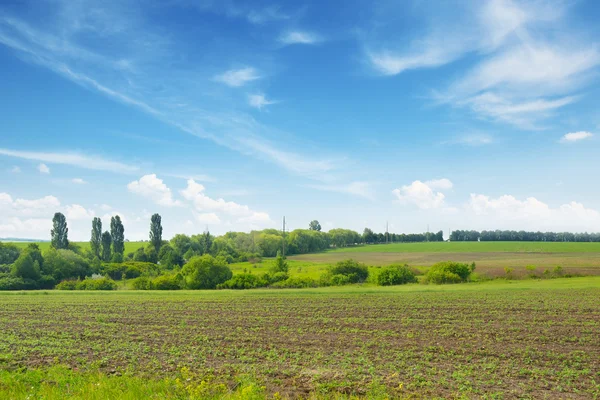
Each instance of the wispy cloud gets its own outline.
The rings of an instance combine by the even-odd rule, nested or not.
[[[479,61],[462,76],[436,92],[435,97],[439,102],[467,108],[479,117],[510,124],[525,129],[536,129],[543,128],[542,122],[556,114],[558,110],[579,100],[574,94],[591,76],[590,72],[600,66],[600,55],[597,44],[578,38],[570,25],[562,23],[567,18],[565,2],[550,0],[541,2],[519,3],[509,0],[492,0],[464,8],[459,4],[459,17],[452,19],[445,18],[446,24],[435,24],[430,33],[412,42],[408,47],[401,50],[373,45],[367,47],[367,59],[372,66],[383,75],[396,75],[411,69],[439,67],[474,54]]]
[[[102,94],[114,100],[136,108],[191,135],[212,141],[217,144],[278,165],[296,174],[312,176],[314,171],[322,171],[331,167],[331,161],[314,159],[297,151],[286,150],[264,138],[271,129],[254,121],[250,116],[232,109],[230,102],[216,102],[197,97],[197,87],[190,89],[187,69],[180,70],[170,62],[175,57],[188,56],[175,46],[162,46],[169,49],[168,53],[159,52],[153,42],[168,40],[153,32],[153,27],[137,23],[132,27],[122,23],[122,29],[96,31],[107,24],[101,21],[86,27],[95,34],[110,36],[110,43],[120,45],[126,54],[131,47],[137,51],[126,60],[105,52],[115,46],[107,46],[102,54],[97,48],[89,48],[73,45],[81,28],[68,25],[72,21],[82,21],[76,10],[70,10],[74,15],[57,25],[45,24],[43,29],[12,17],[8,23],[6,17],[0,17],[0,43],[17,51],[25,61],[38,64],[84,87]],[[229,70],[211,78],[232,87],[241,87],[262,77],[256,68],[247,66],[242,68]],[[137,15],[138,9],[115,16],[121,22],[124,15]],[[265,10],[264,15],[277,16],[277,8]],[[114,164],[110,169],[124,169]],[[205,79],[205,84],[209,87],[211,79]],[[249,15],[245,9],[238,15]],[[170,65],[168,73],[164,69],[166,64]],[[160,91],[155,90],[160,81]],[[145,45],[139,46],[141,40]],[[103,15],[109,19],[111,15]]]
[[[275,104],[278,102],[276,101],[267,99],[265,94],[259,93],[255,93],[257,94],[252,94],[248,95],[248,102],[250,106],[258,109],[261,110],[265,107],[269,105]]]
[[[592,133],[585,131],[577,131],[579,132],[574,132],[568,133],[563,136],[560,141],[562,143],[571,143],[583,140],[588,139],[594,136]]]
[[[371,200],[375,200],[375,195],[373,185],[372,183],[363,181],[357,181],[346,184],[314,184],[304,185],[317,190],[333,192],[361,197]]]
[[[139,167],[101,158],[99,157],[83,155],[75,153],[42,152],[24,151],[6,149],[0,148],[0,155],[15,157],[30,160],[40,161],[48,163],[76,166],[82,168],[122,173],[133,173],[138,171]]]
[[[443,142],[440,144],[451,145],[459,145],[470,146],[474,147],[488,145],[494,143],[494,138],[492,135],[483,133],[470,133],[457,136],[452,139]]]
[[[20,173],[21,171],[20,167],[16,166],[15,166],[9,170],[13,173]]]
[[[321,36],[314,33],[302,31],[287,31],[280,36],[279,41],[283,44],[287,45],[298,44],[315,44],[323,40]]]
[[[75,184],[82,185],[89,183],[81,178],[74,178],[70,181]]]
[[[229,86],[234,87],[240,87],[250,82],[257,80],[261,78],[256,69],[252,67],[245,67],[245,68],[229,70],[221,74],[214,77],[215,81],[221,82]]]

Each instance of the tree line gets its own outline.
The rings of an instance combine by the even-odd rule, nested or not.
[[[600,233],[582,233],[560,232],[543,232],[504,230],[487,231],[463,230],[456,230],[451,232],[450,241],[521,241],[544,242],[600,242]]]

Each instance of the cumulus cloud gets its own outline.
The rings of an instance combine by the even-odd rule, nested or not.
[[[219,217],[216,213],[194,213],[195,218],[197,222],[202,223],[200,224],[216,225],[221,223],[221,221]]]
[[[417,180],[413,182],[409,185],[405,185],[392,191],[400,203],[414,205],[421,209],[436,209],[444,207],[445,203],[445,195],[441,192],[437,191],[437,189],[448,189],[452,188],[452,182],[447,179],[446,178],[424,182]]]
[[[529,197],[521,200],[511,195],[505,195],[495,198],[481,194],[471,194],[468,202],[465,207],[467,218],[473,223],[484,224],[495,227],[495,229],[523,229],[547,231],[545,230],[595,231],[600,223],[600,212],[586,207],[581,203],[574,201],[556,207],[552,207],[534,197]]]
[[[92,210],[88,210],[82,206],[78,204],[74,204],[66,207],[65,214],[67,220],[82,220],[91,219],[96,215]]]
[[[40,163],[38,166],[39,173],[40,172],[44,174],[48,174],[50,173],[50,169],[49,168],[46,164]]]
[[[177,206],[182,205],[178,200],[174,200],[171,191],[163,181],[156,176],[156,174],[150,174],[141,177],[139,180],[130,182],[127,186],[129,191],[152,200],[157,204],[168,207]]]
[[[203,214],[210,213],[214,213],[218,212],[236,218],[238,222],[246,222],[256,224],[271,222],[269,215],[266,213],[253,210],[246,205],[242,205],[231,201],[226,201],[221,198],[215,199],[211,198],[204,193],[205,189],[203,185],[196,182],[192,179],[188,180],[186,189],[182,190],[181,193],[184,198],[192,203],[196,211]]]
[[[213,78],[217,81],[225,84],[232,87],[240,87],[250,82],[255,80],[260,79],[260,76],[255,68],[249,67],[244,67],[246,68],[228,70],[222,74],[216,76]]]
[[[589,132],[583,131],[577,131],[579,132],[574,132],[568,133],[563,136],[560,141],[563,143],[572,143],[578,141],[579,141],[593,137],[593,134]]]

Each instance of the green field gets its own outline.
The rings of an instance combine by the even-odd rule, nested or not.
[[[135,252],[138,248],[147,246],[148,242],[138,242],[134,241],[130,242],[127,241],[124,243],[125,247],[125,255],[131,252]],[[84,250],[90,250],[90,242],[71,242]],[[22,249],[26,247],[31,242],[2,242],[5,243],[9,243],[14,245]],[[50,242],[37,242],[38,245],[42,251],[43,251],[49,248],[51,244]]]
[[[361,246],[333,249],[325,252],[290,256],[289,260],[299,265],[305,263],[317,266],[326,266],[345,259],[352,258],[371,266],[381,266],[398,263],[420,268],[430,266],[435,263],[448,260],[468,263],[475,262],[477,266],[476,272],[489,277],[500,277],[505,275],[505,268],[513,268],[517,276],[526,275],[526,266],[536,266],[537,273],[560,266],[570,273],[582,275],[600,275],[600,243],[587,243],[509,242],[431,242],[429,243],[401,243]]]
[[[424,242],[422,243],[395,243],[385,244],[356,246],[334,249],[327,251],[334,253],[403,253],[407,252],[414,253],[433,253],[440,252],[445,253],[456,252],[467,253],[472,252],[476,253],[481,252],[487,253],[492,252],[552,253],[575,253],[600,252],[600,242],[485,242]]]
[[[443,397],[448,398],[595,398],[600,396],[600,277],[545,280],[500,281],[442,286],[409,285],[389,288],[356,286],[298,290],[143,292],[37,292],[0,293],[0,398],[173,398],[340,398],[353,395],[375,398]]]

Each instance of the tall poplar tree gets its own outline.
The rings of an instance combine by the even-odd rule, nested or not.
[[[55,213],[52,221],[53,223],[53,227],[51,231],[51,245],[56,249],[66,249],[68,246],[68,229],[67,225],[66,218],[61,212]]]
[[[100,258],[102,254],[101,255],[102,247],[102,223],[100,217],[94,217],[92,224],[92,229],[91,234],[90,245],[92,252],[96,257]]]

